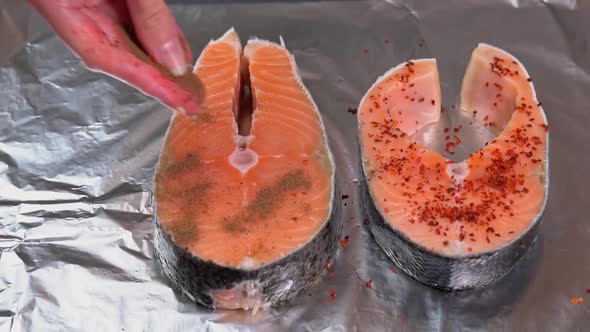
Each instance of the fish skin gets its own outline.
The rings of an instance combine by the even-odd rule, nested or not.
[[[248,270],[218,265],[211,261],[206,261],[192,254],[182,247],[177,245],[170,234],[160,223],[157,217],[157,201],[154,205],[154,253],[163,274],[173,287],[181,292],[197,303],[206,307],[215,308],[215,302],[210,292],[230,289],[245,281],[258,281],[261,285],[265,303],[269,303],[274,306],[279,306],[288,302],[316,283],[326,268],[326,262],[334,258],[337,248],[342,226],[342,208],[340,202],[333,198],[333,205],[329,218],[312,240],[297,250],[278,260],[254,270]],[[281,291],[287,277],[293,281],[291,287],[285,291]],[[337,186],[333,197],[339,197],[339,191]]]
[[[546,131],[545,138],[545,153],[543,162],[544,172],[544,198],[539,211],[530,224],[529,228],[513,241],[495,250],[482,253],[458,256],[442,255],[432,251],[414,242],[390,224],[375,205],[373,196],[368,186],[369,180],[361,146],[359,141],[359,152],[361,156],[361,167],[363,174],[363,181],[361,181],[361,192],[362,202],[368,221],[368,227],[370,234],[389,259],[393,261],[401,270],[419,282],[428,286],[445,291],[460,291],[486,287],[500,280],[514,269],[538,239],[539,229],[548,201],[550,182],[549,160],[550,150],[550,134]],[[500,50],[514,59],[526,71],[525,67],[517,58],[502,50],[487,44],[479,44]],[[534,97],[536,98],[536,92],[531,82]],[[360,116],[357,129],[360,134]],[[545,117],[543,108],[539,106],[540,111]],[[360,111],[362,104],[362,100],[358,108]]]

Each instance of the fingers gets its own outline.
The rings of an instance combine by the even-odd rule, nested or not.
[[[142,52],[139,48],[129,37],[121,27],[106,16],[102,12],[83,8],[80,13],[88,17],[99,31],[98,36],[98,41],[92,43],[99,46],[98,51],[88,55],[85,61],[92,68],[105,72],[130,84],[145,93],[158,99],[163,103],[178,111],[190,115],[197,114],[200,110],[198,97],[200,93],[201,85],[185,84],[185,80],[170,75]],[[191,82],[197,82],[196,78]]]
[[[64,40],[74,53],[78,55],[89,68],[106,73],[126,82],[147,94],[156,98],[173,109],[190,115],[198,113],[200,109],[198,97],[200,93],[193,91],[202,88],[196,84],[188,85],[164,71],[134,44],[118,22],[114,20],[110,12],[101,10],[100,6],[89,8],[74,8],[58,6],[53,6],[53,0],[30,0],[55,30]]]
[[[191,69],[192,54],[183,34],[165,3],[164,0],[127,0],[127,4],[131,15],[135,31],[143,47],[153,60],[163,65],[172,73],[177,76],[183,75]]]

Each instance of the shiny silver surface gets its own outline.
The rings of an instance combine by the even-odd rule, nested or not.
[[[323,114],[339,170],[342,193],[350,196],[343,207],[344,235],[349,235],[349,244],[342,249],[322,282],[289,305],[251,316],[237,311],[207,311],[171,289],[161,276],[153,259],[151,180],[171,112],[149,98],[111,78],[86,70],[44,23],[19,0],[0,0],[0,331],[279,331],[286,330],[301,331],[456,331],[503,330],[526,331],[585,331],[590,324],[590,254],[590,228],[587,216],[590,158],[588,151],[590,116],[590,3],[579,1],[299,1],[295,2],[263,1],[176,2],[172,7],[195,53],[233,25],[243,37],[255,36],[276,41],[281,34],[295,56],[304,81]],[[410,58],[436,57],[439,65],[444,103],[449,110],[456,101],[468,56],[478,42],[493,43],[518,57],[528,69],[551,126],[551,189],[538,240],[515,270],[497,283],[480,290],[450,293],[431,289],[398,272],[368,234],[360,208],[359,165],[355,117],[346,110],[356,106],[376,77],[395,65]],[[571,297],[583,297],[584,304],[570,304]],[[373,288],[365,287],[370,278]]]

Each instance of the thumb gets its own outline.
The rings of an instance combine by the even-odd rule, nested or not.
[[[185,74],[191,68],[192,54],[183,34],[165,3],[164,0],[127,0],[127,4],[133,23],[136,35],[147,53],[151,56],[153,60],[159,63],[168,69],[173,75],[178,76]]]

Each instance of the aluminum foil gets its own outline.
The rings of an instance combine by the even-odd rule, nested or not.
[[[590,158],[588,152],[590,112],[590,3],[579,1],[482,1],[231,1],[173,2],[173,11],[197,55],[208,41],[234,26],[243,38],[254,36],[277,41],[280,34],[295,56],[304,81],[323,113],[340,170],[344,209],[344,235],[350,239],[319,284],[291,304],[254,315],[238,311],[207,311],[174,292],[160,275],[152,253],[151,193],[153,172],[172,111],[116,80],[87,70],[27,5],[19,0],[0,0],[0,331],[323,331],[447,331],[470,330],[572,331],[590,330],[590,260],[586,246],[590,243],[590,225],[587,218]],[[480,42],[490,43],[517,55],[532,76],[551,128],[551,189],[538,240],[515,270],[502,280],[486,289],[451,293],[435,290],[420,284],[397,270],[368,235],[359,198],[356,117],[349,112],[377,77],[399,63],[412,58],[437,57],[446,109],[452,110],[471,51]],[[579,296],[586,302],[573,305],[570,300]]]

